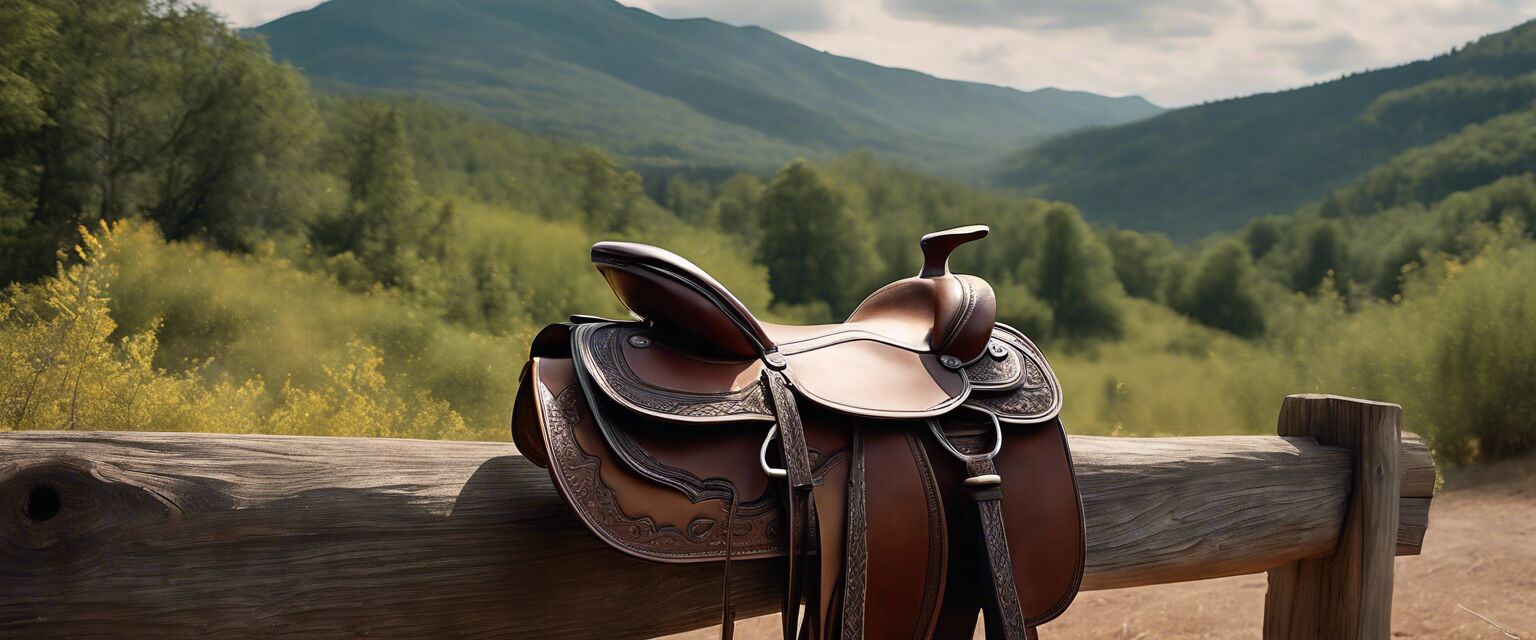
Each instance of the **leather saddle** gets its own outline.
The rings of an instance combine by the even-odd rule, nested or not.
[[[1040,350],[1023,333],[995,321],[994,291],[980,278],[950,273],[947,259],[957,247],[987,235],[986,226],[969,226],[923,236],[924,264],[918,276],[897,281],[871,294],[842,324],[782,326],[757,320],[724,286],[687,260],[657,247],[606,241],[592,247],[593,263],[637,320],[614,321],[582,316],[545,328],[534,340],[514,408],[513,439],[527,458],[548,469],[561,495],[593,534],[621,552],[658,562],[723,562],[722,635],[733,631],[729,568],[732,559],[783,557],[787,574],[783,622],[785,639],[970,638],[981,611],[989,638],[1033,639],[1035,627],[1060,615],[1077,593],[1084,564],[1084,525],[1067,442],[1059,418],[1061,387]]]

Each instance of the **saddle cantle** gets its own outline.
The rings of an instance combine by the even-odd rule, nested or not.
[[[892,283],[870,295],[843,324],[781,326],[758,320],[724,287],[689,261],[656,247],[611,241],[593,245],[593,262],[637,321],[610,321],[585,317],[547,327],[534,339],[513,412],[513,439],[529,459],[549,469],[560,493],[593,534],[624,553],[661,562],[725,562],[723,635],[732,630],[728,569],[731,559],[786,557],[785,638],[971,637],[978,610],[985,616],[988,638],[1033,638],[1034,627],[1058,616],[1076,595],[1083,568],[1083,519],[1060,418],[1061,389],[1042,352],[1021,332],[996,322],[993,290],[981,279],[949,272],[947,258],[957,246],[986,236],[987,227],[972,225],[923,237],[924,265],[918,276]],[[800,629],[793,613],[807,607]]]

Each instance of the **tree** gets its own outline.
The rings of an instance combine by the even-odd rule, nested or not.
[[[1328,274],[1342,268],[1346,250],[1345,243],[1340,223],[1333,221],[1324,221],[1317,223],[1306,236],[1299,263],[1295,264],[1292,286],[1298,291],[1313,292]]]
[[[571,161],[568,168],[577,174],[580,187],[579,206],[588,229],[595,232],[632,232],[639,224],[640,210],[644,199],[643,182],[639,175],[616,165],[612,159],[601,151],[588,148]]]
[[[849,311],[866,293],[872,277],[884,268],[874,248],[874,234],[867,215],[849,202],[850,196],[829,183],[815,167],[799,158],[782,168],[768,186],[762,202],[762,238],[759,250],[760,262],[768,268],[770,284],[776,301],[797,306],[823,300],[839,312]]]
[[[1244,240],[1254,260],[1259,260],[1265,256],[1281,242],[1283,234],[1281,220],[1273,215],[1256,219],[1250,223],[1243,233]]]
[[[316,227],[315,238],[331,255],[351,255],[366,273],[366,280],[393,286],[409,285],[420,257],[442,215],[435,214],[419,201],[412,157],[409,150],[402,118],[397,110],[377,103],[357,102],[352,105],[335,142],[344,167],[348,190],[348,203],[342,212],[325,220]],[[343,279],[356,279],[355,275]]]
[[[298,185],[311,184],[319,122],[303,81],[293,69],[273,63],[263,45],[234,31],[209,9],[177,0],[114,0],[86,3],[70,0],[39,0],[0,6],[0,127],[0,217],[25,219],[25,232],[8,234],[5,279],[29,278],[46,271],[56,250],[71,243],[77,226],[94,218],[150,217],[173,239],[202,236],[225,248],[246,249],[273,234],[300,231],[318,200]]]
[[[1113,270],[1113,259],[1108,249],[1098,241],[1076,210],[1066,205],[1052,205],[1046,212],[1042,231],[1038,243],[1039,260],[1036,266],[1035,287],[1039,298],[1051,305],[1055,332],[1063,336],[1080,338],[1099,337],[1117,337],[1123,333],[1123,318],[1118,299],[1122,292]]]
[[[1175,308],[1203,325],[1227,331],[1241,337],[1252,338],[1261,335],[1266,327],[1262,307],[1255,290],[1252,260],[1249,250],[1238,240],[1229,240],[1214,246],[1203,255],[1182,293],[1175,301]]]
[[[761,180],[751,174],[737,174],[729,179],[720,186],[718,195],[712,204],[709,216],[722,231],[739,237],[754,247],[761,240],[762,230],[761,210],[765,187]]]
[[[682,175],[672,175],[666,182],[663,196],[665,200],[662,204],[681,220],[697,228],[714,228],[716,222],[711,219],[712,210],[709,184],[693,181]]]
[[[1157,301],[1163,295],[1176,263],[1182,260],[1182,256],[1169,238],[1161,233],[1147,233],[1112,228],[1102,231],[1104,242],[1112,255],[1115,274],[1128,296]]]

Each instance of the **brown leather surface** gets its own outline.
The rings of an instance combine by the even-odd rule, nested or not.
[[[887,418],[922,418],[944,413],[963,401],[969,393],[969,386],[960,372],[943,367],[934,355],[917,353],[871,340],[856,340],[785,357],[789,364],[786,373],[801,394],[820,404],[856,415]]]
[[[533,367],[534,362],[531,358],[524,366],[519,377],[519,388],[515,397],[512,424],[512,433],[514,444],[526,459],[543,468],[549,468],[548,456],[540,430],[541,426],[538,416],[537,402],[534,393],[538,383],[534,380]]]
[[[551,326],[536,336],[514,407],[513,438],[531,460],[546,465],[562,497],[594,534],[625,553],[662,562],[706,562],[732,559],[791,556],[790,602],[805,597],[809,638],[967,637],[984,602],[988,622],[1011,619],[1010,637],[1020,637],[1020,619],[1032,626],[1052,619],[1070,603],[1080,583],[1084,556],[1082,517],[1064,431],[1060,427],[1061,388],[1040,350],[1023,334],[995,322],[996,303],[990,286],[978,278],[948,272],[947,252],[987,231],[979,226],[926,236],[923,274],[877,290],[842,325],[790,326],[761,323],[718,283],[689,262],[659,248],[605,242],[593,247],[594,261],[622,301],[645,321],[620,323],[573,318],[573,324]],[[967,454],[986,453],[1000,427],[1002,451],[990,462],[974,456],[962,464],[918,418],[931,418]],[[792,467],[789,480],[770,478],[758,460],[764,437],[775,424],[780,437],[768,443],[768,464]],[[1002,484],[966,489],[964,478],[995,471]],[[851,491],[850,473],[864,481]]]
[[[602,242],[592,247],[593,262],[622,302],[637,315],[649,321],[674,344],[688,345],[696,352],[731,359],[750,359],[762,355],[761,350],[807,341],[824,341],[830,336],[856,330],[878,336],[915,352],[951,354],[968,363],[983,350],[996,315],[992,289],[979,279],[945,273],[941,276],[908,278],[879,289],[858,306],[844,324],[800,326],[762,323],[720,283],[685,258],[658,248],[633,243]]]
[[[637,348],[628,339],[628,335],[650,336],[644,331],[623,335],[621,345],[623,358],[635,374],[649,383],[668,390],[704,394],[733,392],[758,383],[762,362],[756,358],[735,361],[705,360],[679,351],[652,338],[648,347]]]
[[[1080,582],[1085,550],[1080,502],[1071,470],[1066,438],[1057,419],[1042,424],[1013,426],[1004,430],[1004,443],[993,463],[1002,479],[1003,509],[1019,600],[1026,622],[1033,626],[1052,620],[1072,601]],[[968,499],[961,483],[966,474],[963,463],[949,455],[936,455],[934,459],[946,504],[961,504]],[[981,540],[969,519],[951,522],[951,535],[964,540]],[[979,575],[976,555],[964,558]],[[935,442],[929,450],[940,450]],[[969,619],[976,619],[972,608]]]
[[[594,263],[623,303],[638,315],[653,321],[661,330],[676,333],[677,337],[693,339],[703,351],[738,357],[756,357],[760,349],[773,346],[755,317],[727,288],[691,262],[673,253],[653,246],[622,242],[601,242],[593,246],[591,252]],[[670,277],[658,275],[656,269],[664,270]],[[677,279],[684,281],[688,286],[678,284]]]
[[[946,326],[952,327],[943,334],[938,353],[946,355],[951,355],[968,364],[982,355],[993,332],[995,324],[996,306],[995,293],[987,282],[977,277],[966,275],[955,275],[953,281],[966,287],[970,293],[970,304],[966,306],[956,306],[955,315],[946,319]]]
[[[1044,424],[1009,428],[996,464],[1004,482],[1004,509],[1021,603],[1033,625],[1046,621],[1063,607],[1080,578],[1082,556],[1081,515],[1063,432],[1055,421]],[[708,500],[695,504],[682,494],[648,481],[617,463],[586,411],[580,411],[573,429],[582,453],[595,460],[600,473],[591,479],[607,486],[624,518],[601,514],[603,500],[571,505],[601,537],[628,553],[663,561],[705,561],[723,558],[723,540],[697,534],[699,521],[720,522],[728,505],[723,500]],[[700,477],[721,477],[738,484],[744,505],[769,498],[768,481],[756,465],[757,448],[767,425],[750,430],[685,427],[626,413],[626,431],[660,463],[689,470]],[[871,529],[912,531],[913,508],[923,503],[911,480],[915,471],[890,472],[903,465],[883,461],[899,457],[904,422],[884,423],[887,439],[872,438],[872,458],[883,457],[871,466],[882,470],[869,499]],[[783,554],[780,544],[765,537],[776,507],[760,507],[756,513],[747,505],[738,516],[738,529],[756,533],[738,536],[734,550],[737,558],[764,557]],[[543,409],[564,393],[578,393],[569,359],[538,359],[533,367],[534,381],[544,390]],[[819,463],[829,453],[817,447],[837,443],[847,419],[811,406],[806,409],[807,433]],[[961,463],[941,453],[929,458],[946,504],[965,504],[959,485],[965,474]],[[566,479],[567,461],[552,458],[551,471],[564,495],[590,495],[595,489]],[[887,566],[871,547],[872,569],[871,582],[912,575],[900,559]],[[636,534],[635,521],[653,520],[649,528]],[[692,525],[695,541],[681,535]],[[743,540],[756,535],[758,544]],[[664,543],[649,548],[647,541]],[[939,452],[936,443],[926,448]],[[910,541],[891,544],[911,546]]]
[[[659,330],[667,333],[673,342],[692,345],[698,351],[728,358],[755,358],[759,351],[728,316],[708,300],[675,280],[642,269],[622,269],[599,264],[598,269],[618,297],[633,313],[652,322]]]
[[[866,500],[868,525],[868,591],[866,597],[865,635],[870,638],[926,637],[933,625],[944,584],[947,547],[943,502],[932,469],[920,447],[908,442],[914,430],[890,423],[881,425],[872,424],[865,430],[867,470],[871,478]]]

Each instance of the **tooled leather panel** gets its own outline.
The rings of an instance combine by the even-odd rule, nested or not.
[[[584,446],[578,432],[586,430],[591,441],[599,442],[578,386],[573,384],[554,394],[541,383],[539,391],[551,463],[550,470],[562,495],[593,533],[620,551],[647,559],[670,562],[693,562],[713,560],[724,556],[723,523],[728,514],[728,505],[720,505],[718,517],[698,516],[682,524],[661,522],[650,516],[627,511],[612,484],[617,480],[642,481],[637,478],[623,478],[629,474],[597,445],[598,451],[589,451],[590,442]],[[761,499],[741,504],[733,523],[732,557],[740,559],[781,555],[782,519],[770,494]],[[688,501],[678,493],[676,500]]]
[[[725,559],[724,529],[729,507],[728,500],[707,499],[696,503],[685,493],[653,482],[620,462],[593,421],[588,402],[575,380],[572,364],[565,360],[541,360],[535,370],[551,371],[536,380],[543,434],[550,457],[550,472],[562,496],[592,532],[617,550],[645,559],[667,562],[704,562]],[[775,494],[766,490],[758,497],[743,495],[734,522],[731,557],[737,560],[783,556],[783,519]],[[819,479],[850,458],[847,447],[825,454],[814,446],[810,448],[813,477]],[[655,517],[661,511],[694,514],[686,517]],[[703,486],[709,482],[690,474],[690,485]],[[755,461],[756,447],[753,443],[750,457]],[[700,442],[704,446],[720,442]]]
[[[1025,358],[1019,349],[1010,347],[1001,340],[994,338],[988,343],[988,351],[973,363],[965,367],[965,372],[976,391],[1007,390],[1025,383]],[[994,347],[1002,353],[1001,358],[993,354]]]
[[[868,560],[865,459],[863,453],[862,434],[856,434],[853,455],[850,462],[846,532],[842,621],[842,638],[846,640],[862,640],[864,636],[865,602],[867,590],[867,568]]]
[[[995,595],[994,599],[997,609],[996,617],[1001,621],[1004,637],[1010,640],[1024,640],[1027,632],[1021,605],[1019,601],[1002,507],[1003,491],[999,488],[973,490],[972,496],[975,500],[986,556],[985,566]],[[973,477],[998,473],[991,460],[981,459],[966,461],[967,476]]]
[[[1059,414],[1062,402],[1060,385],[1045,358],[1037,346],[1020,332],[1006,325],[998,324],[993,338],[1021,357],[1021,381],[1016,388],[990,391],[980,387],[967,399],[966,406],[992,412],[1002,421],[1018,424],[1034,424],[1050,420]]]
[[[572,334],[573,348],[579,351],[578,360],[607,396],[626,408],[652,416],[682,422],[727,422],[749,420],[772,422],[774,418],[760,385],[750,384],[736,391],[717,393],[697,393],[674,391],[651,384],[636,373],[625,360],[622,345],[635,330],[618,325],[591,325],[591,329],[580,328]]]

